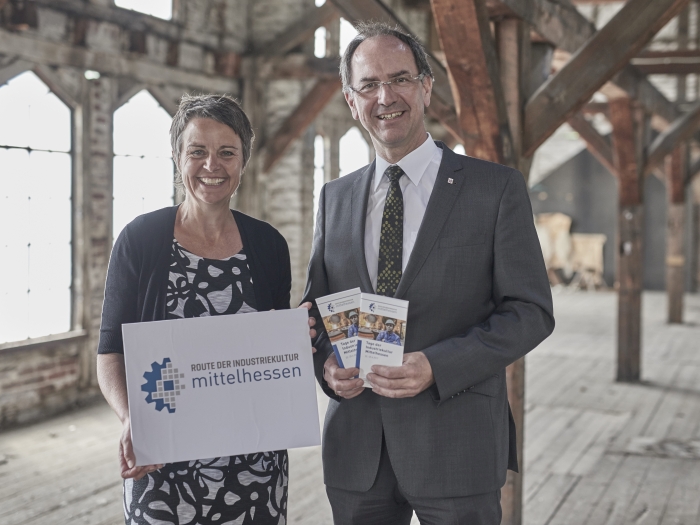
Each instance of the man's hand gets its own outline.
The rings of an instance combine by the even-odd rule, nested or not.
[[[317,333],[313,327],[315,326],[316,322],[315,318],[309,317],[308,321],[308,325],[310,328],[309,333],[312,340],[316,337]],[[309,302],[306,302],[301,304],[298,308],[306,309],[307,311],[311,309],[313,303]],[[312,347],[312,353],[316,353],[316,348]]]
[[[373,392],[383,396],[393,398],[400,398],[413,397],[430,387],[435,381],[430,363],[423,352],[413,352],[404,355],[402,367],[391,367],[379,365],[372,366],[372,372],[367,374],[367,378],[373,386]]]
[[[123,426],[123,430],[119,445],[119,462],[121,471],[121,475],[123,479],[131,478],[138,480],[147,474],[164,467],[164,464],[157,465],[135,466],[135,457],[132,446],[130,423],[127,419]]]
[[[361,394],[364,389],[363,380],[355,377],[359,374],[359,369],[355,368],[344,369],[339,367],[335,354],[332,354],[326,361],[324,365],[324,377],[330,388],[335,391],[336,395],[345,399],[351,399]]]

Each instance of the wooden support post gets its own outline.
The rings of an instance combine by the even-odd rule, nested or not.
[[[616,171],[618,175],[618,195],[617,276],[618,296],[617,381],[630,382],[639,381],[641,374],[641,305],[643,282],[643,180],[639,159],[641,147],[646,137],[646,118],[636,116],[630,100],[626,98],[610,100],[610,119],[613,126],[613,154]]]
[[[681,143],[666,159],[666,182],[668,202],[667,215],[666,244],[666,285],[668,300],[668,323],[683,323],[683,307],[685,258],[684,253],[685,194],[685,187],[687,160],[687,149],[685,143]]]
[[[692,229],[691,244],[689,248],[689,253],[692,254],[693,264],[691,270],[691,291],[695,293],[700,292],[700,177],[696,174],[691,180],[690,186],[692,197],[691,201],[692,205],[691,218],[692,216]]]
[[[496,25],[496,36],[500,69],[500,78],[513,147],[513,164],[520,166],[521,157],[523,110],[522,100],[527,96],[526,91],[528,82],[523,81],[524,74],[529,68],[529,64],[522,63],[529,58],[529,52],[523,52],[523,45],[529,46],[529,28],[525,27],[524,23],[514,18],[505,18]],[[501,493],[502,525],[520,525],[522,521],[524,450],[525,363],[525,357],[508,366],[506,373],[508,396],[517,431],[517,451],[520,470],[519,474],[508,470],[506,482]],[[527,41],[522,37],[527,34]]]
[[[465,148],[470,155],[497,163],[516,166],[513,145],[498,67],[498,59],[491,31],[485,0],[431,0],[432,10],[441,44],[452,80],[451,85],[460,127],[465,136],[473,136],[474,142],[465,140]],[[515,90],[520,89],[516,83]]]

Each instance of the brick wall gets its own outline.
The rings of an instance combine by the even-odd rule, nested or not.
[[[80,359],[85,347],[84,337],[75,339],[41,344],[9,350],[0,350],[0,428],[6,427],[31,421],[49,413],[53,413],[66,409],[78,401],[93,397],[97,394],[96,389],[85,389],[81,391],[77,388],[80,380]]]

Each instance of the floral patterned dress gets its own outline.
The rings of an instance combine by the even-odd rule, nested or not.
[[[163,525],[286,525],[288,470],[287,451],[273,451],[239,456],[214,458],[168,464],[138,481],[130,479],[124,481],[124,508],[126,524]],[[252,280],[244,250],[225,260],[205,259],[189,252],[173,240],[167,298],[168,319],[256,312]]]

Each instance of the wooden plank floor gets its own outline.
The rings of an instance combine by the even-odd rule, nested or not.
[[[525,494],[525,525],[700,525],[700,296],[686,296],[686,325],[665,325],[666,299],[660,292],[644,295],[644,334],[643,383],[632,385],[614,383],[616,297],[611,292],[555,294],[556,332],[527,358]],[[98,404],[31,426],[0,433],[0,524],[67,524],[116,525],[121,523],[121,486],[115,461],[119,423],[106,405]],[[319,447],[290,451],[289,523],[311,525],[332,523],[322,481]],[[325,400],[319,396],[319,409],[325,411]]]

